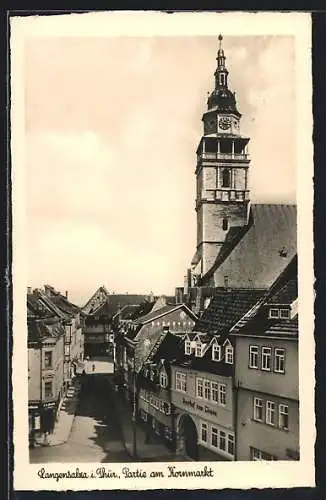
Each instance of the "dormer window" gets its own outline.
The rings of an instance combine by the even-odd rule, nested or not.
[[[233,364],[233,347],[231,345],[227,345],[225,349],[225,362],[228,364]]]
[[[220,345],[216,343],[217,344],[213,344],[212,349],[212,360],[216,361],[220,361],[221,359],[221,347]]]
[[[289,309],[280,309],[280,318],[283,319],[289,319],[290,315],[290,313]]]
[[[270,308],[269,315],[270,319],[275,319],[279,318],[280,314],[278,313],[280,313],[279,309],[272,308],[271,310]]]
[[[166,388],[168,384],[168,379],[167,375],[165,371],[162,371],[160,374],[160,385],[162,388]]]
[[[185,353],[186,355],[190,355],[191,353],[191,341],[187,340],[185,342]]]
[[[195,356],[197,357],[201,357],[202,355],[202,345],[201,341],[197,341],[196,343],[195,350]]]

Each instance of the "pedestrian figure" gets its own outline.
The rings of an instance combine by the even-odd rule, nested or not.
[[[95,363],[93,363],[92,366],[92,370],[94,373],[95,369]]]

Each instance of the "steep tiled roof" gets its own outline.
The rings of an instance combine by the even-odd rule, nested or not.
[[[60,325],[58,321],[45,320],[33,319],[28,320],[28,343],[32,343],[39,342],[46,338],[52,337],[56,338],[64,334],[64,328]]]
[[[90,311],[89,314],[94,315],[106,315],[113,316],[123,307],[127,305],[134,305],[139,304],[145,301],[146,296],[142,295],[130,294],[113,294],[107,296],[106,302],[102,303],[99,307],[95,309]]]
[[[100,286],[96,291],[86,303],[83,307],[83,311],[87,314],[89,314],[92,308],[92,302],[96,300],[98,296],[102,296],[105,297],[109,296],[109,293],[105,286],[103,285],[104,286]],[[102,302],[103,303],[104,299]]]
[[[54,293],[56,294],[51,294],[50,299],[50,300],[54,302],[56,306],[60,309],[65,313],[70,315],[74,315],[80,312],[80,308],[74,304],[72,303],[65,297],[59,293]]]
[[[194,329],[219,334],[227,334],[229,331],[241,318],[264,294],[266,290],[248,289],[220,289],[215,291],[215,295],[197,323]]]
[[[184,309],[187,307],[183,304],[180,304],[176,305],[166,305],[158,309],[140,317],[137,320],[137,322],[143,324],[147,322],[151,321],[157,318],[158,317],[163,316],[171,312],[172,311],[179,309]],[[188,312],[188,314],[195,318],[197,317],[192,313],[192,311],[187,308]]]
[[[69,314],[61,309],[54,301],[50,298],[41,290],[37,289],[31,294],[27,294],[27,300],[30,305],[34,310],[38,310],[37,317],[42,317],[54,315],[61,319],[69,319]],[[46,312],[48,309],[49,313]]]
[[[276,278],[285,268],[297,251],[296,205],[270,204],[252,204],[250,210],[249,225],[240,232],[242,232],[240,241],[233,235],[231,245],[227,238],[212,268],[201,280],[204,285],[210,278],[214,277],[215,286],[224,286],[224,276],[228,276],[228,280],[230,288],[269,288]]]
[[[298,296],[298,287],[297,280],[295,279],[291,279],[293,280],[288,281],[282,288],[269,298],[268,303],[273,304],[288,304],[290,305]]]
[[[135,312],[139,310],[139,306],[138,304],[135,304],[131,305],[127,305],[122,308],[118,314],[119,314],[119,319],[122,320],[131,320],[133,317],[135,313]]]
[[[295,256],[286,268],[275,281],[254,314],[244,315],[240,322],[233,329],[232,334],[251,335],[264,335],[268,336],[285,335],[292,337],[298,335],[298,315],[296,314],[290,319],[280,319],[276,318],[271,319],[269,316],[269,304],[280,304],[289,306],[296,300],[298,295],[297,282],[297,257]]]

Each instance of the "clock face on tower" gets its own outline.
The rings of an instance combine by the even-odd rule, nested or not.
[[[226,130],[230,128],[231,126],[231,119],[228,117],[221,117],[219,121],[219,126],[222,130]]]

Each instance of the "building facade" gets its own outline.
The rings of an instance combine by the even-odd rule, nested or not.
[[[50,316],[41,319],[31,316],[28,319],[28,394],[29,433],[32,444],[36,435],[39,434],[49,433],[53,430],[58,409],[64,393],[64,345],[65,333],[64,328],[58,319]]]
[[[46,285],[43,289],[27,289],[27,311],[28,347],[29,393],[29,427],[32,438],[35,432],[40,433],[51,432],[54,426],[56,415],[67,389],[77,374],[82,372],[84,347],[82,329],[82,316],[79,308],[67,300],[67,293],[64,297],[52,287]]]
[[[115,323],[114,319],[121,309],[130,304],[138,304],[144,300],[145,296],[141,295],[127,294],[110,294],[103,285],[96,291],[83,308],[83,312],[85,316],[84,325],[85,356],[92,358],[97,357],[105,357],[113,361],[115,357],[115,338],[114,340]]]
[[[137,411],[139,420],[143,425],[145,429],[148,442],[153,434],[171,450],[175,450],[176,438],[175,425],[175,416],[173,410],[171,395],[171,386],[172,382],[170,360],[182,339],[178,336],[170,333],[168,327],[164,327],[164,334],[161,341],[154,347],[140,371],[137,377]]]
[[[298,357],[298,322],[297,299],[297,266],[295,258],[281,275],[272,288],[269,294],[253,316],[243,318],[239,326],[235,328],[232,334],[236,339],[235,346],[236,359],[235,382],[237,404],[237,460],[290,460],[299,459],[299,380]]]

